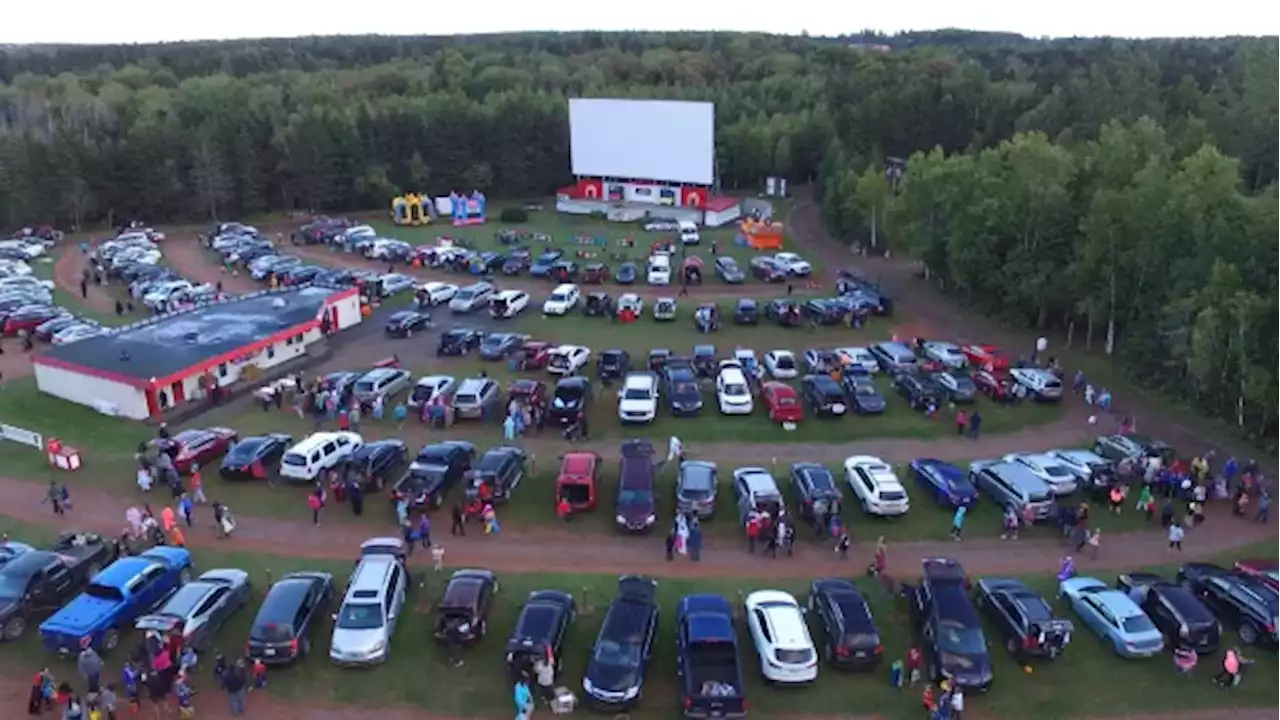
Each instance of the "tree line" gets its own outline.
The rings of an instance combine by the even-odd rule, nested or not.
[[[312,209],[335,212],[380,208],[401,191],[486,190],[493,198],[543,197],[569,180],[567,99],[582,96],[707,100],[716,104],[717,169],[724,188],[753,191],[767,174],[815,184],[829,230],[847,242],[875,243],[916,256],[931,279],[968,304],[1031,326],[1072,328],[1082,342],[1107,346],[1141,383],[1168,391],[1260,438],[1276,435],[1277,44],[1275,38],[1167,41],[1063,40],[1047,42],[1007,35],[945,31],[820,39],[725,33],[543,33],[446,38],[317,38],[162,45],[10,48],[0,53],[0,228],[45,222],[73,228],[132,216],[154,221],[243,217],[269,210]]]

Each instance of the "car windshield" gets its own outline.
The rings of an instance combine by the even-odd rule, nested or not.
[[[1055,464],[1048,464],[1044,466],[1045,473],[1051,477],[1066,478],[1073,477],[1073,473],[1066,467]]]
[[[777,368],[787,370],[796,368],[795,367],[794,359],[790,356],[780,356],[776,358],[775,364]]]
[[[250,640],[255,640],[261,642],[273,643],[286,642],[292,639],[294,635],[293,629],[289,624],[274,623],[262,623],[264,624],[252,626],[249,636]]]
[[[4,575],[0,575],[0,599],[7,600],[15,600],[22,597],[26,591],[26,580]]]
[[[727,384],[724,389],[726,395],[736,396],[747,395],[748,391],[746,385],[737,383],[732,384]]]
[[[679,394],[699,394],[700,392],[698,385],[696,383],[688,382],[680,382],[675,387],[675,392]]]
[[[1146,615],[1135,615],[1123,619],[1122,623],[1124,632],[1137,633],[1150,632],[1156,630],[1154,625]]]
[[[265,442],[265,440],[254,438],[248,438],[236,444],[227,455],[227,459],[231,461],[239,461],[248,459],[254,457]]]
[[[473,404],[477,401],[476,395],[473,393],[458,393],[455,397],[455,402],[460,405]]]
[[[974,627],[966,627],[955,621],[942,620],[939,624],[939,631],[937,641],[937,649],[941,652],[960,655],[973,655],[986,653],[986,641],[981,629]]]
[[[299,453],[286,453],[282,460],[283,465],[298,466],[305,466],[307,463],[306,457]]]
[[[627,668],[639,668],[641,660],[641,646],[637,643],[622,643],[609,639],[602,639],[597,644],[593,656],[594,660],[604,665]]]
[[[468,290],[458,290],[455,295],[455,299],[462,300],[469,300],[475,295],[474,291]]]
[[[554,293],[551,297],[551,302],[566,302],[569,296],[565,293]]]
[[[856,394],[863,396],[874,396],[879,394],[876,388],[870,385],[862,384],[856,386]]]
[[[628,489],[624,489],[620,491],[618,498],[618,504],[628,506],[647,505],[652,502],[652,492],[646,490]]]
[[[623,398],[625,400],[647,400],[651,398],[650,393],[647,389],[637,388],[629,388],[624,391]]]
[[[382,605],[378,603],[362,604],[348,603],[343,605],[337,619],[336,626],[341,629],[360,630],[376,629],[383,626],[383,614]]]

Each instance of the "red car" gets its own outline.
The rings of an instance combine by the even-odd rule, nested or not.
[[[15,336],[21,331],[33,332],[37,327],[50,320],[68,314],[66,310],[58,307],[44,306],[20,308],[7,316],[4,322],[3,332],[5,336]]]
[[[524,342],[519,351],[524,356],[524,365],[526,369],[542,369],[546,367],[550,358],[550,351],[556,347],[553,343],[535,340],[529,340]]]
[[[597,491],[601,467],[601,459],[598,455],[588,452],[572,452],[564,455],[561,460],[561,468],[556,481],[556,500],[562,497],[567,500],[573,513],[594,510],[597,504]]]
[[[1010,367],[1010,363],[1008,359],[1002,352],[998,346],[971,344],[962,347],[962,351],[966,358],[970,367],[990,372],[999,373],[1007,371]]]
[[[238,432],[224,427],[210,427],[212,428],[183,430],[167,440],[161,439],[154,441],[158,448],[170,454],[179,473],[189,473],[193,465],[206,466],[214,460],[226,454],[238,439]]]
[[[977,389],[991,399],[1001,403],[1010,399],[1012,386],[1007,376],[985,370],[981,370],[972,374],[972,379]]]
[[[537,405],[546,405],[547,387],[544,382],[523,378],[512,381],[507,388],[507,394],[510,399],[516,399],[528,406]]]
[[[761,396],[771,422],[782,423],[799,423],[803,418],[803,406],[795,389],[790,386],[780,382],[764,382],[761,389]]]
[[[1245,558],[1237,561],[1234,566],[1235,570],[1241,573],[1255,578],[1274,589],[1280,589],[1280,575],[1278,575],[1278,564],[1274,561],[1256,558]]]

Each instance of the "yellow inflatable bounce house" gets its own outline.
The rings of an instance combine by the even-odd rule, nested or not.
[[[782,223],[765,220],[755,220],[750,217],[742,221],[739,234],[737,239],[739,243],[758,251],[774,251],[781,250],[783,246],[784,227]]]
[[[429,196],[411,193],[393,198],[391,202],[393,222],[397,225],[404,226],[418,226],[428,224],[431,218],[431,214],[429,205],[432,201]]]

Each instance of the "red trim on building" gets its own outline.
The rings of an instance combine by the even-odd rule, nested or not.
[[[711,212],[722,212],[739,205],[741,200],[736,198],[721,196],[715,196],[708,199],[705,204],[705,210]]]
[[[148,384],[147,380],[115,372],[87,366],[43,355],[38,355],[32,358],[33,365],[44,365],[126,385],[140,389],[146,388]]]

